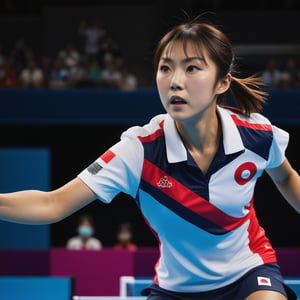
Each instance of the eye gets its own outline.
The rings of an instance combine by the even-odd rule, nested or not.
[[[199,67],[192,65],[191,65],[187,67],[187,72],[192,73],[199,70]]]
[[[161,65],[159,69],[161,70],[159,71],[162,71],[164,73],[168,72],[170,69],[167,65]]]

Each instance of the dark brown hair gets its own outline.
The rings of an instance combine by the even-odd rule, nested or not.
[[[214,26],[206,23],[194,22],[190,22],[178,25],[165,34],[158,44],[154,56],[154,68],[156,73],[162,53],[166,50],[169,54],[175,41],[181,41],[183,46],[184,51],[187,55],[187,46],[189,42],[192,42],[196,50],[201,56],[205,58],[203,54],[204,49],[217,66],[218,74],[217,73],[216,83],[224,78],[229,73],[233,74],[234,72],[233,51],[231,43],[227,36],[224,33]],[[260,112],[268,94],[260,89],[263,85],[259,77],[253,76],[245,78],[239,78],[232,76],[230,90],[235,101],[242,114],[248,116],[253,112]],[[218,95],[217,102],[219,104],[224,104],[225,98],[225,93],[221,95]]]

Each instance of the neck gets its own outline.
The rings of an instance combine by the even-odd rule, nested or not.
[[[123,246],[126,246],[130,244],[130,241],[122,241],[119,243]]]
[[[184,122],[176,122],[176,126],[179,133],[187,149],[191,150],[196,149],[199,151],[203,151],[207,148],[214,147],[219,144],[219,140],[221,131],[221,127],[219,123],[219,119],[215,107],[209,111],[208,111],[199,118],[197,120],[193,120]]]
[[[86,237],[81,237],[82,242],[85,244],[88,240],[90,238]]]

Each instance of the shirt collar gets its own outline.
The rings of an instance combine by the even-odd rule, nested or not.
[[[166,149],[168,161],[170,163],[174,163],[184,161],[188,160],[187,159],[187,152],[185,147],[180,137],[176,128],[174,120],[167,114],[164,124],[164,128],[166,145]]]
[[[221,121],[223,140],[225,155],[232,154],[244,150],[244,146],[239,132],[228,110],[217,106],[217,111],[219,115]],[[166,145],[167,158],[169,163],[175,163],[185,161],[187,160],[187,151],[180,137],[176,128],[174,120],[167,114],[163,127],[164,128]]]
[[[225,154],[227,155],[242,151],[245,149],[244,146],[243,142],[238,129],[231,116],[231,112],[227,109],[225,109],[219,106],[217,106],[217,111],[219,115],[221,122],[223,137],[223,142]]]

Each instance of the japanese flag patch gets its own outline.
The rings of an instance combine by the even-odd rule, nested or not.
[[[258,285],[261,286],[272,286],[271,281],[271,279],[270,278],[257,276]]]

